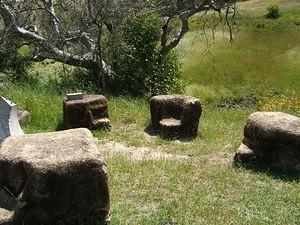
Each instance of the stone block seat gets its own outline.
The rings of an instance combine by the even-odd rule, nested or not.
[[[256,112],[249,116],[244,129],[244,137],[241,145],[235,155],[235,161],[245,163],[254,163],[266,166],[275,167],[281,169],[295,169],[300,170],[300,118],[295,116],[280,112]]]
[[[11,136],[7,138],[2,142],[0,152],[0,225],[13,224],[35,225],[46,224],[78,224],[78,219],[89,218],[94,218],[98,221],[104,221],[109,215],[110,202],[109,201],[109,193],[107,169],[98,146],[89,130],[84,128],[81,128],[51,133],[27,134],[19,136]],[[14,199],[9,200],[5,195],[4,186],[18,202],[14,205]]]
[[[169,137],[179,136],[184,137],[191,137],[197,135],[198,131],[199,120],[202,112],[201,104],[199,99],[190,96],[176,95],[161,95],[159,96],[155,96],[151,98],[150,103],[151,118],[152,126],[155,131],[160,132],[162,136]]]
[[[101,95],[82,95],[81,98],[77,98],[72,97],[72,98],[65,97],[63,103],[64,129],[80,128],[81,127],[91,129],[97,129],[101,127],[109,127],[110,122],[108,114],[108,109],[107,100],[105,96]]]

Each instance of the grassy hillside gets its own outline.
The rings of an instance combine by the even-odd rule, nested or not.
[[[200,35],[202,23],[197,16],[193,18],[193,30],[185,37],[179,49],[183,56],[184,77],[188,83],[186,93],[200,98],[204,105],[200,125],[202,134],[190,141],[167,140],[144,133],[150,121],[148,99],[109,96],[109,112],[113,128],[112,132],[96,131],[94,133],[101,144],[119,144],[142,154],[142,149],[172,154],[173,160],[151,160],[145,155],[143,160],[137,159],[127,154],[104,154],[108,165],[111,193],[112,225],[178,225],[263,224],[279,225],[284,224],[297,225],[300,221],[300,174],[272,171],[267,168],[240,168],[232,165],[232,158],[242,139],[245,121],[250,114],[258,109],[286,111],[300,115],[300,24],[300,2],[296,0],[251,0],[239,4],[239,14],[236,21],[240,32],[235,32],[235,42],[229,43],[226,29],[219,28],[216,32],[214,42],[206,42],[206,38],[212,35],[207,31],[206,36]],[[27,133],[57,130],[62,122],[62,96],[53,90],[37,87],[13,85],[0,90],[0,94],[9,98],[31,112],[32,120],[24,129]],[[282,17],[276,20],[268,20],[263,17],[266,12],[266,7],[275,3],[280,5]],[[182,160],[179,156],[187,156],[190,160]],[[44,67],[40,65],[38,69],[43,72]]]
[[[195,17],[193,20],[193,31],[188,34],[182,45],[183,49],[189,48],[184,53],[183,63],[184,69],[184,77],[192,83],[187,88],[187,93],[200,97],[205,101],[228,99],[236,99],[247,96],[263,96],[278,93],[290,93],[295,92],[299,97],[300,93],[300,24],[300,2],[294,1],[272,1],[272,5],[278,2],[280,7],[281,17],[273,20],[264,18],[267,6],[271,3],[264,1],[250,1],[239,4],[238,13],[236,20],[237,25],[235,28],[235,41],[230,43],[226,27],[219,27],[215,34],[215,39],[208,42],[205,40],[213,38],[209,30],[207,30],[205,35],[201,34],[203,30],[201,25]]]

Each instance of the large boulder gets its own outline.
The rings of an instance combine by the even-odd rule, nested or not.
[[[14,137],[14,136],[9,137],[2,142],[0,150],[0,182],[12,195],[17,196],[17,203],[15,207],[12,211],[12,219],[14,224],[26,224],[30,225],[39,224],[54,224],[60,220],[65,224],[74,224],[78,223],[78,218],[93,218],[103,221],[109,216],[109,192],[107,170],[98,146],[95,142],[92,135],[88,129],[81,128],[71,130],[49,133],[32,134]],[[5,210],[5,216],[10,215]],[[8,217],[3,221],[9,221]],[[7,207],[6,210],[12,210]]]
[[[244,130],[244,139],[235,156],[235,160],[245,163],[254,162],[265,165],[269,165],[286,169],[300,169],[300,118],[295,116],[280,112],[257,112],[250,115]]]
[[[109,124],[110,122],[108,116],[108,109],[107,100],[105,96],[101,95],[85,95],[78,99],[74,98],[75,97],[71,95],[65,98],[64,97],[63,105],[64,125],[65,129],[79,128],[81,127],[91,129],[97,129],[101,127],[105,127],[109,128]],[[69,97],[72,96],[72,98]]]
[[[0,224],[3,225],[11,225],[13,224],[12,219],[13,215],[11,211],[1,208],[0,209]]]
[[[178,95],[161,95],[159,96],[155,96],[151,98],[150,103],[151,120],[153,129],[156,131],[160,131],[163,136],[176,136],[189,137],[197,135],[198,131],[199,120],[202,112],[201,104],[199,99],[190,96]]]

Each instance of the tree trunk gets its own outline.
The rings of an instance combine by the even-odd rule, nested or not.
[[[97,76],[98,84],[99,85],[101,85],[102,89],[102,90],[105,94],[106,90],[106,85],[105,72],[104,70],[102,61],[103,61],[102,47],[101,42],[103,29],[103,25],[101,22],[98,26],[99,32],[98,30],[97,45],[97,50],[98,54],[97,56],[97,60],[99,71],[98,78]]]

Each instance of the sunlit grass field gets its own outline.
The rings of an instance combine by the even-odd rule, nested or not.
[[[227,27],[219,27],[215,32],[215,40],[208,28],[204,35],[201,23],[197,23],[197,17],[193,21],[195,25],[194,30],[188,34],[182,44],[183,54],[183,67],[185,79],[191,81],[187,88],[187,93],[197,96],[205,101],[219,101],[223,99],[236,99],[248,96],[262,96],[277,93],[285,93],[289,94],[295,92],[300,96],[300,10],[299,8],[300,2],[292,1],[272,1],[273,3],[280,2],[281,17],[275,20],[263,18],[266,13],[266,5],[265,1],[251,1],[240,4],[238,8],[238,13],[236,17],[236,25],[234,28],[234,41],[229,43],[229,36]],[[258,10],[253,11],[253,7]]]
[[[300,25],[296,25],[300,18],[300,2],[283,0],[255,0],[241,3],[236,21],[235,41],[230,43],[226,28],[217,28],[214,41],[205,41],[213,35],[208,31],[202,36],[201,23],[197,17],[193,18],[192,31],[186,36],[178,50],[182,56],[184,78],[187,83],[186,93],[198,97],[204,105],[200,125],[200,135],[191,141],[168,140],[147,134],[145,130],[150,122],[149,99],[140,98],[108,96],[110,117],[112,124],[112,131],[95,131],[94,134],[101,145],[112,141],[130,147],[145,147],[151,150],[157,150],[176,155],[190,156],[191,161],[177,160],[135,160],[121,155],[105,156],[109,171],[112,219],[111,225],[164,225],[257,224],[286,224],[295,225],[300,224],[300,173],[273,171],[266,168],[247,168],[234,166],[232,160],[235,152],[242,140],[245,121],[250,114],[257,110],[283,110],[300,116],[300,99]],[[31,122],[23,129],[26,133],[55,131],[62,123],[62,96],[53,91],[38,87],[12,85],[1,90],[0,94],[12,100],[30,112],[32,117]],[[275,3],[279,4],[282,15],[278,20],[265,20],[266,7]]]
[[[191,157],[191,161],[171,160],[134,160],[122,155],[106,156],[109,172],[112,218],[111,224],[125,225],[144,225],[180,224],[184,225],[195,224],[297,224],[300,220],[300,193],[299,174],[269,171],[267,168],[250,170],[233,166],[232,159],[235,151],[241,142],[244,122],[253,109],[229,109],[223,110],[212,108],[205,108],[201,120],[201,135],[192,141],[184,142],[166,140],[156,136],[150,136],[144,132],[150,118],[147,99],[129,99],[110,97],[109,102],[109,110],[113,128],[112,132],[98,131],[94,132],[100,143],[115,142],[121,143],[127,146],[144,147],[154,150],[158,150],[176,155],[185,155]],[[17,87],[12,91],[6,94],[27,109],[32,109],[32,121],[25,129],[26,133],[46,131],[54,131],[61,122],[62,115],[61,110],[62,104],[60,96],[38,90]]]

